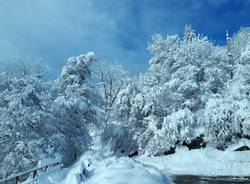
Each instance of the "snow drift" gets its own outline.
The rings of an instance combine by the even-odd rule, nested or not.
[[[88,184],[136,184],[140,183],[147,184],[170,184],[173,182],[169,178],[164,175],[161,171],[156,168],[152,166],[145,166],[140,163],[133,160],[129,158],[124,158],[108,157],[104,155],[90,151],[83,155],[72,167],[61,170],[60,169],[51,171],[52,172],[40,176],[35,183],[36,184],[83,184],[81,183]]]

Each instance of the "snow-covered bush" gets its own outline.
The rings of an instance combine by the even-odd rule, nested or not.
[[[107,123],[104,130],[102,134],[102,144],[104,144],[108,150],[110,152],[116,155],[127,155],[137,149],[138,149],[138,145],[136,141],[134,139],[132,135],[131,130],[128,129],[131,128],[127,126],[120,122],[110,122],[108,123]]]
[[[141,146],[150,154],[154,154],[163,153],[168,151],[172,148],[175,148],[177,143],[182,144],[184,141],[188,143],[195,138],[194,132],[192,132],[196,125],[196,119],[193,113],[188,109],[184,109],[173,113],[171,115],[164,117],[164,119],[158,117],[154,115],[150,115],[150,116],[144,119],[144,125],[146,129],[139,137],[139,141]]]
[[[205,129],[205,139],[213,146],[220,149],[224,149],[227,145],[232,139],[236,138],[237,134],[240,134],[240,122],[239,124],[236,118],[235,120],[234,113],[236,109],[236,108],[232,102],[224,100],[225,99],[215,99],[211,98],[207,104],[207,106],[205,109],[204,117]]]

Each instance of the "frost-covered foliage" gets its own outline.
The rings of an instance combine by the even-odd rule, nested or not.
[[[88,54],[70,58],[66,66],[64,67],[60,76],[57,80],[48,82],[43,82],[40,77],[35,73],[30,73],[10,74],[4,71],[0,75],[0,160],[0,178],[15,173],[26,170],[35,166],[40,159],[44,157],[52,157],[58,153],[64,156],[64,161],[68,162],[85,150],[91,145],[91,137],[88,129],[89,125],[97,125],[98,121],[97,114],[99,114],[98,104],[96,101],[100,98],[91,87],[88,83],[88,79],[90,75],[89,65],[95,60],[95,56],[92,52]]]
[[[44,101],[47,95],[45,85],[44,87],[39,78],[34,77],[34,75],[18,75],[14,76],[5,72],[1,73],[0,108],[1,113],[0,134],[0,158],[1,162],[0,171],[1,176],[9,175],[10,173],[19,171],[36,164],[36,157],[40,154],[42,149],[49,151],[49,148],[47,148],[43,138],[46,134],[44,127],[44,123],[47,116],[49,116],[45,109]]]
[[[248,49],[250,45],[249,35],[250,33],[249,29],[242,29],[239,33],[235,35],[234,40],[234,50],[233,55],[238,57],[234,61],[233,75],[232,79],[228,82],[224,93],[216,98],[212,98],[209,100],[205,109],[205,119],[204,123],[207,128],[207,139],[214,145],[219,148],[223,149],[228,145],[226,144],[236,138],[243,137],[248,137],[249,139],[250,133],[250,68],[250,50]],[[248,42],[244,41],[248,40]]]
[[[241,137],[246,137],[250,135],[249,128],[249,89],[250,85],[249,81],[249,62],[250,52],[249,29],[243,29],[233,37],[226,33],[226,47],[215,46],[208,38],[195,33],[191,26],[186,26],[183,38],[176,35],[163,37],[157,34],[153,36],[153,41],[148,48],[153,55],[152,59],[149,62],[150,66],[147,72],[136,77],[119,93],[115,104],[116,116],[117,121],[125,122],[130,128],[130,133],[139,146],[154,154],[167,151],[172,147],[183,143],[188,144],[196,137],[201,135],[204,136],[204,141],[220,149],[224,149],[231,140]]]
[[[128,72],[124,69],[122,65],[118,64],[99,63],[101,64],[97,64],[94,70],[94,75],[97,83],[97,87],[99,92],[102,97],[104,102],[103,107],[104,110],[106,115],[105,119],[105,123],[107,123],[113,116],[113,110],[115,102],[116,102],[118,93],[121,91],[128,82],[129,81]]]
[[[98,144],[104,145],[112,152],[118,155],[122,155],[129,154],[130,151],[137,149],[136,145],[131,138],[129,127],[122,123],[113,121],[116,116],[117,111],[115,105],[118,99],[118,95],[129,83],[129,79],[128,72],[124,69],[122,65],[117,64],[101,63],[96,63],[98,64],[93,66],[93,78],[99,93],[102,98],[101,106],[104,111],[105,115],[105,119],[103,121],[102,125],[102,129],[99,133],[100,143]],[[126,149],[123,148],[126,147]]]
[[[206,135],[207,142],[208,141],[214,146],[220,149],[224,149],[226,145],[226,143],[230,142],[233,138],[240,134],[241,134],[241,126],[239,121],[235,116],[236,106],[231,102],[224,99],[218,98],[211,98],[207,103],[207,105],[204,114],[204,124],[206,131],[205,135]]]
[[[64,66],[60,76],[58,80],[52,82],[50,85],[55,86],[52,89],[52,93],[50,98],[53,99],[53,103],[51,105],[51,113],[53,117],[53,121],[58,123],[59,132],[63,134],[63,139],[56,136],[55,139],[57,141],[63,141],[65,144],[58,144],[65,146],[61,149],[68,154],[65,155],[65,159],[70,160],[74,159],[75,156],[80,154],[90,146],[91,142],[91,138],[88,132],[89,125],[94,126],[98,126],[99,117],[96,115],[100,115],[99,102],[101,98],[88,83],[88,80],[91,74],[89,67],[95,59],[95,54],[91,52],[85,55],[81,55],[77,57],[73,57],[69,58],[66,66]],[[60,145],[55,148],[60,148]]]

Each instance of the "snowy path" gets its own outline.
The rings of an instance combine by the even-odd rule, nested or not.
[[[97,153],[92,152],[88,152],[81,157],[72,167],[61,170],[53,171],[45,175],[39,177],[35,183],[36,184],[99,184],[136,184],[140,183],[147,184],[169,184],[173,182],[156,168],[152,166],[145,166],[141,164],[136,162],[129,158],[106,157]]]
[[[139,157],[135,160],[125,157],[121,158],[111,157],[103,155],[99,152],[90,151],[85,154],[70,168],[51,170],[49,173],[39,176],[35,184],[103,184],[136,184],[140,183],[147,184],[168,184],[173,182],[166,176],[173,175],[186,175],[209,176],[250,176],[250,151],[239,152],[227,151],[219,151],[212,148],[207,148],[200,150],[193,150],[189,151],[183,148],[176,151],[178,152],[172,155],[157,157],[147,157],[145,156]]]

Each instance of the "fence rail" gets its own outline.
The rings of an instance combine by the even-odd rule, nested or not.
[[[26,171],[16,174],[2,180],[0,180],[0,184],[12,183],[15,184],[13,183],[18,184],[20,184],[21,180],[21,177],[23,177],[27,176],[24,181],[29,177],[31,176],[33,180],[34,179],[35,179],[38,174],[38,171],[45,172],[49,171],[48,170],[48,168],[53,167],[60,166],[62,169],[62,163],[61,161],[57,162],[59,161],[52,163],[39,167]]]

